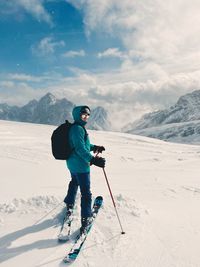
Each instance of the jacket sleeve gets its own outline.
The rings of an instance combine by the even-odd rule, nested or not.
[[[73,126],[72,136],[72,140],[75,151],[85,162],[89,163],[93,156],[92,156],[88,150],[85,145],[85,139],[84,141],[85,133],[84,129],[80,126],[75,126],[74,128]]]
[[[92,144],[90,144],[90,151],[94,151],[94,145]]]

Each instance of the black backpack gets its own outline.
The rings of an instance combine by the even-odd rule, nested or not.
[[[51,137],[51,141],[52,153],[55,158],[56,159],[60,160],[64,160],[68,159],[71,154],[73,150],[70,145],[69,142],[69,131],[72,125],[74,125],[74,123],[70,123],[70,122],[66,120],[65,123],[62,124],[54,130],[52,135]],[[85,142],[87,138],[87,133],[85,128],[83,127],[85,131]]]

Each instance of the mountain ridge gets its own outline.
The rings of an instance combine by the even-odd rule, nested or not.
[[[55,125],[64,124],[65,120],[74,121],[71,114],[72,110],[76,105],[65,98],[57,99],[52,93],[48,93],[42,97],[38,100],[33,99],[23,106],[21,107],[15,106],[11,106],[6,103],[0,104],[0,120],[7,120],[25,122],[44,124]],[[108,115],[106,110],[102,107],[97,107],[92,110],[90,119],[88,123],[88,129],[97,130],[111,130],[111,124],[108,119]]]
[[[153,112],[146,114],[136,121],[130,124],[126,125],[125,132],[135,134],[156,138],[161,139],[161,140],[191,143],[200,143],[199,131],[200,119],[200,90],[196,90],[192,92],[181,96],[175,104],[167,109]]]

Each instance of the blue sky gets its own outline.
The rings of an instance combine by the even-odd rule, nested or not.
[[[81,12],[65,1],[56,1],[54,2],[47,2],[43,5],[45,9],[51,17],[51,22],[42,21],[21,8],[14,12],[7,14],[1,14],[0,25],[1,46],[0,61],[0,67],[4,72],[27,73],[33,75],[41,75],[41,73],[52,71],[58,71],[64,75],[70,75],[69,67],[77,67],[92,70],[108,67],[109,61],[105,67],[104,61],[97,58],[98,53],[116,44],[120,45],[119,41],[117,42],[116,38],[112,38],[108,35],[103,35],[100,33],[86,36],[84,27],[83,18]],[[78,52],[76,55],[69,57],[63,55],[70,51]],[[46,45],[44,44],[43,49],[40,45],[43,40],[46,40]],[[111,60],[110,64],[117,63]],[[6,5],[1,4],[5,8],[6,10]]]
[[[199,32],[200,16],[200,2],[195,0],[169,1],[163,4],[163,0],[151,1],[107,0],[1,0],[0,5],[0,103],[5,102],[14,105],[22,105],[33,99],[38,99],[48,92],[50,92],[59,98],[64,97],[76,104],[81,104],[85,103],[93,107],[100,105],[108,109],[112,117],[119,116],[115,124],[131,122],[146,112],[168,107],[176,102],[179,96],[200,88],[200,36]]]

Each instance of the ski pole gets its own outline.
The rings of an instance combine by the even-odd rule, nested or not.
[[[105,170],[105,168],[103,168],[104,175],[107,183],[108,188],[110,193],[114,208],[115,208],[115,210],[120,226],[121,230],[121,234],[125,234],[125,233],[122,226],[119,216],[116,206],[112,192],[109,184],[107,176]],[[98,156],[99,152],[97,152],[95,156],[96,157]]]
[[[57,206],[52,209],[46,214],[33,224],[34,225],[36,225],[40,222],[45,218],[56,209],[57,209],[57,207],[61,205],[63,202],[63,201],[59,203],[56,205]]]
[[[106,180],[107,184],[111,197],[115,210],[117,216],[120,226],[121,230],[121,234],[125,234],[124,230],[123,230],[121,222],[119,216],[116,206],[112,192],[109,184],[107,176],[105,170],[105,168],[103,168],[104,175]]]

